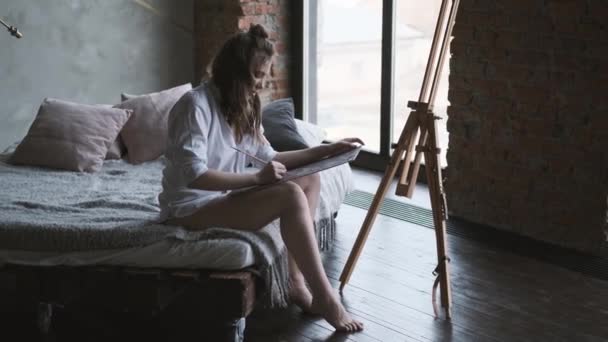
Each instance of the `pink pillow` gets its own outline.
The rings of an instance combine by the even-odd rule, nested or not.
[[[116,139],[108,149],[108,151],[106,155],[106,160],[116,160],[121,159],[126,152],[126,148],[125,148],[124,144],[120,138],[119,134]],[[111,105],[103,104],[104,107],[110,108],[114,107]]]
[[[189,83],[159,92],[143,95],[131,98],[113,107],[133,110],[133,114],[120,132],[120,136],[127,150],[127,160],[131,163],[136,164],[156,159],[164,153],[167,139],[167,120],[171,109],[183,94],[192,89],[192,85]]]
[[[120,138],[119,134],[116,139],[109,148],[105,159],[109,160],[116,159],[121,159],[122,157],[126,152],[126,148],[124,144]]]
[[[121,129],[131,115],[131,111],[99,105],[90,105],[74,103],[57,99],[45,98],[38,111],[37,115],[28,132],[11,157],[10,162],[14,164],[38,166],[77,171],[95,172],[100,169],[106,156],[108,149],[116,139]]]

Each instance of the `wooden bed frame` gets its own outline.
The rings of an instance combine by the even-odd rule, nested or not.
[[[118,313],[143,319],[144,325],[140,328],[154,337],[153,341],[194,340],[243,342],[246,319],[253,310],[257,300],[265,293],[264,283],[252,268],[233,270],[137,268],[118,266],[35,266],[11,264],[0,265],[0,313],[19,314],[26,313],[36,325],[44,340],[55,341],[52,329],[54,312],[59,308],[98,316],[98,312]],[[336,219],[338,211],[332,214],[332,220]],[[131,340],[140,340],[142,336],[138,335]]]
[[[7,264],[0,268],[0,280],[13,294],[9,301],[21,311],[26,310],[32,313],[32,319],[36,318],[38,327],[43,335],[48,333],[52,324],[53,310],[57,308],[82,307],[93,310],[132,314],[138,317],[148,318],[156,330],[162,324],[161,334],[166,334],[167,340],[190,339],[195,338],[214,341],[242,341],[244,337],[245,319],[252,312],[262,284],[250,268],[235,271],[154,269],[143,268],[87,266],[78,267],[58,266],[27,266]]]

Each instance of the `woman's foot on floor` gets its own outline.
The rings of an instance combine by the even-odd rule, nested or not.
[[[331,296],[331,298],[323,299],[317,298],[313,298],[310,310],[320,315],[338,331],[343,332],[357,332],[363,330],[363,323],[352,318],[341,303],[336,296]]]
[[[292,281],[292,285],[290,291],[290,298],[291,302],[295,304],[299,307],[306,313],[315,314],[311,309],[312,303],[312,295],[304,283],[293,283]]]

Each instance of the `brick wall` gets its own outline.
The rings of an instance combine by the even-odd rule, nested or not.
[[[225,40],[232,34],[241,30],[248,30],[251,24],[262,24],[269,33],[271,40],[274,44],[276,53],[272,70],[272,76],[268,79],[269,85],[267,89],[261,93],[263,101],[290,96],[288,73],[289,62],[287,43],[289,39],[289,4],[287,0],[261,0],[257,1],[245,0],[197,0],[194,7],[195,25],[195,66],[196,78],[200,79],[207,74],[213,58]]]
[[[561,245],[597,254],[606,249],[608,175],[608,0],[462,0],[455,27],[451,50],[448,125],[450,144],[447,156],[449,172],[446,186],[451,214]]]

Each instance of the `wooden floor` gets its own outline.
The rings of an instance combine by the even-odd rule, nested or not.
[[[448,236],[453,298],[453,317],[451,321],[434,318],[431,302],[431,289],[434,278],[431,273],[436,264],[434,231],[385,216],[379,216],[351,279],[343,294],[343,300],[348,309],[365,324],[364,332],[348,335],[334,333],[332,327],[320,319],[301,314],[297,308],[281,311],[258,311],[248,320],[247,341],[608,341],[608,282],[592,278],[529,258],[491,249],[481,243],[453,236]],[[329,276],[335,286],[367,211],[343,204],[338,217],[338,236],[333,251],[324,253],[324,265]],[[377,186],[378,175],[357,171],[355,175],[358,188],[373,192]],[[422,186],[412,204],[428,207],[425,203],[426,190]]]

